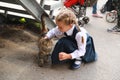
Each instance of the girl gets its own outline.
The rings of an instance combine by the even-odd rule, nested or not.
[[[62,9],[58,15],[57,15],[55,20],[57,25],[58,26],[54,28],[49,31],[46,35],[45,40],[46,38],[49,39],[55,37],[59,38],[58,42],[56,44],[52,53],[51,60],[52,58],[52,64],[56,64],[61,63],[68,61],[72,61],[71,69],[72,67],[72,69],[76,69],[80,68],[81,62],[82,62],[82,58],[85,54],[86,50],[87,34],[87,31],[83,28],[79,28],[79,26],[77,24],[77,19],[75,15],[72,11],[67,9],[63,9],[63,11]]]

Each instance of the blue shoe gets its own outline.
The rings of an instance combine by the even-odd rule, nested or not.
[[[71,67],[73,68],[71,69],[79,69],[81,65],[82,61],[80,60],[75,60]]]

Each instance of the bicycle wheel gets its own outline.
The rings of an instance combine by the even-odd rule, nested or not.
[[[89,17],[85,16],[85,18],[84,16],[82,20],[85,22],[86,25],[90,20]]]
[[[113,23],[116,19],[117,16],[115,12],[110,12],[106,14],[106,21],[110,23]]]

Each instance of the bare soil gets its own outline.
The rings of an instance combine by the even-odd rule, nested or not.
[[[22,61],[32,61],[30,60],[34,61],[34,60],[37,55],[38,51],[37,42],[39,36],[40,35],[28,29],[25,29],[24,26],[17,26],[7,25],[5,26],[0,26],[0,59],[3,60],[1,59],[9,60],[9,59],[13,61],[16,59]]]

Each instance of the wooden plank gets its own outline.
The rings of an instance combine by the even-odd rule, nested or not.
[[[15,0],[0,0],[0,2],[3,2],[15,4],[20,4]]]
[[[0,6],[0,9],[8,11],[17,12],[18,13],[29,14],[27,11],[20,10],[11,8],[5,7]]]

